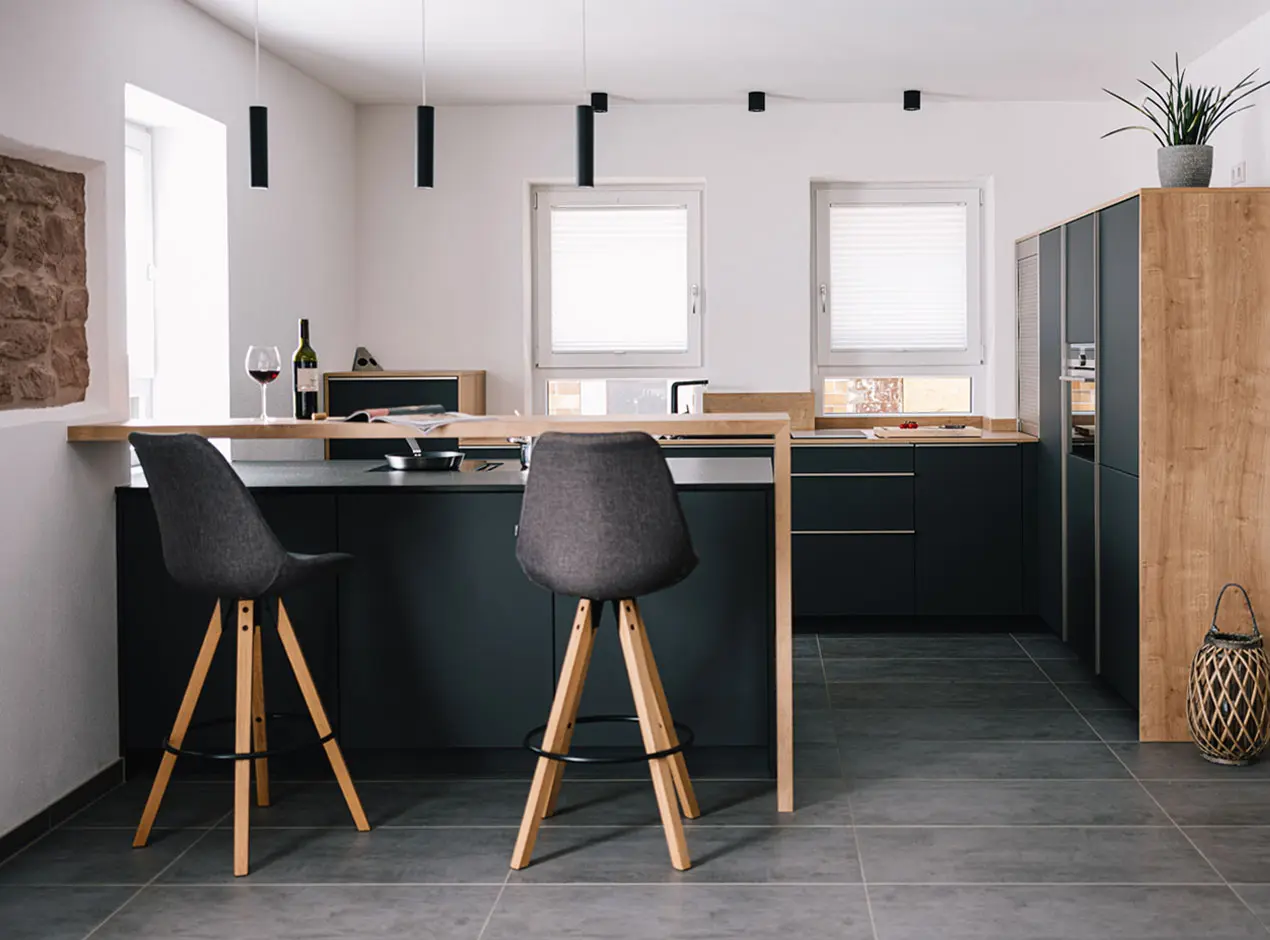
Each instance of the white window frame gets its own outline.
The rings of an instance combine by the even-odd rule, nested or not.
[[[601,369],[640,369],[649,370],[686,367],[699,368],[702,364],[702,319],[706,294],[703,281],[702,250],[703,233],[702,216],[703,189],[676,187],[639,186],[597,187],[593,190],[581,191],[572,187],[536,186],[531,189],[532,230],[531,239],[531,266],[533,309],[534,368],[544,370]],[[683,352],[654,352],[562,353],[553,351],[551,345],[551,269],[549,252],[551,208],[558,206],[636,206],[649,207],[686,206],[688,213],[688,274],[690,297],[684,299],[688,310],[688,350]]]
[[[143,234],[148,256],[144,261],[151,292],[150,300],[151,336],[155,343],[155,348],[151,353],[155,374],[149,377],[149,388],[143,395],[143,410],[153,411],[153,388],[158,369],[157,355],[158,315],[154,284],[156,276],[155,257],[155,197],[153,151],[153,133],[150,127],[130,121],[125,121],[125,149],[139,152],[142,156],[146,187],[144,195],[145,210],[140,220],[136,220],[143,228]],[[129,370],[129,398],[133,397],[132,381],[133,380],[131,364]]]
[[[970,374],[974,396],[983,380],[984,349],[983,344],[983,187],[977,184],[921,185],[889,184],[885,186],[823,182],[814,188],[814,261],[812,291],[813,307],[813,357],[821,389],[824,378],[843,375]],[[831,347],[829,210],[832,205],[889,205],[965,204],[967,208],[967,347],[962,350],[907,350],[834,351]]]

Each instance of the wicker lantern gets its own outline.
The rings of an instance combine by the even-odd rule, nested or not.
[[[1211,627],[1193,661],[1188,687],[1186,705],[1189,730],[1202,755],[1211,762],[1228,765],[1243,765],[1253,762],[1270,741],[1270,664],[1247,592],[1239,584],[1225,584],[1218,595]],[[1252,623],[1252,634],[1219,632],[1217,622],[1222,597],[1231,586],[1243,594]]]

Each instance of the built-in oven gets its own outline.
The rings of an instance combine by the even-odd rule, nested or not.
[[[1070,344],[1064,372],[1060,377],[1064,387],[1064,411],[1070,428],[1067,436],[1069,453],[1093,461],[1095,457],[1096,425],[1096,349],[1094,344]]]

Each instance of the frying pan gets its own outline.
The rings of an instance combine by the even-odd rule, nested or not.
[[[410,455],[386,454],[386,460],[390,469],[405,471],[455,471],[459,469],[465,454],[458,451],[422,451],[416,439],[406,438],[412,452]]]

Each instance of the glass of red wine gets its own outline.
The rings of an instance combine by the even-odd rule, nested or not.
[[[253,346],[248,347],[245,364],[248,375],[261,386],[261,409],[260,420],[268,421],[266,392],[268,384],[272,382],[279,376],[281,369],[281,357],[277,346]]]

